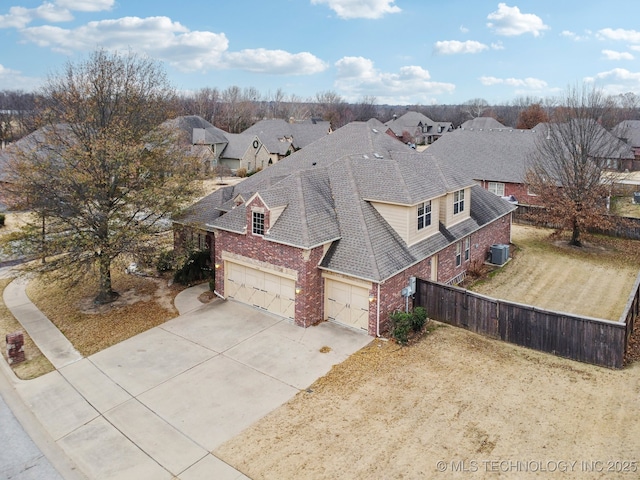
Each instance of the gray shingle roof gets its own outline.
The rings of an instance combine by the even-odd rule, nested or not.
[[[627,120],[620,123],[613,128],[612,133],[617,137],[627,142],[630,146],[635,147],[640,147],[640,120]]]
[[[227,143],[226,132],[216,127],[201,117],[194,115],[182,116],[164,122],[162,126],[168,126],[182,130],[187,134],[187,138],[191,141],[191,144],[202,144],[206,145],[223,144]]]
[[[475,180],[482,180],[515,183],[522,183],[530,160],[530,155],[535,149],[537,130],[517,130],[511,129],[477,130],[458,129],[440,138],[423,152],[423,155],[435,155],[450,167]]]
[[[258,122],[244,131],[243,133],[249,133],[257,135],[271,153],[285,154],[290,143],[297,150],[305,147],[311,143],[327,135],[330,130],[330,123],[313,121],[297,123],[289,123],[282,119],[266,119]]]
[[[390,129],[397,136],[402,136],[403,132],[407,131],[412,134],[421,125],[425,127],[424,132],[430,134],[439,134],[444,133],[452,128],[451,122],[437,122],[418,112],[410,111],[385,123],[385,126]],[[442,127],[441,131],[439,131],[438,127]]]
[[[383,132],[384,126],[375,119],[365,123],[355,122],[342,128],[239,183],[213,198],[199,202],[198,212],[207,207],[214,211],[206,222],[209,227],[241,233],[246,229],[246,206],[242,204],[220,216],[220,208],[231,208],[235,197],[240,194],[246,201],[256,192],[270,208],[287,205],[278,219],[265,234],[265,239],[305,248],[333,242],[321,264],[322,268],[374,281],[381,281],[435,253],[463,235],[467,235],[489,222],[512,211],[514,207],[507,202],[477,187],[472,187],[471,217],[448,231],[443,227],[431,238],[409,247],[372,206],[370,200],[395,202],[409,205],[472,185],[473,181],[454,170],[433,155],[422,155]],[[193,218],[202,219],[194,213]]]
[[[467,129],[480,130],[501,129],[509,128],[502,124],[492,117],[478,117],[468,120],[461,124],[460,128]]]
[[[228,143],[226,147],[221,154],[221,158],[236,159],[241,159],[251,147],[252,143],[255,139],[255,135],[243,133],[237,134],[232,134],[228,133],[226,136]]]

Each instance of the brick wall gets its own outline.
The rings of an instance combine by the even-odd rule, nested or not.
[[[301,293],[296,296],[295,315],[295,323],[301,326],[309,326],[322,321],[324,290],[320,271],[317,267],[323,256],[323,251],[322,247],[306,250],[265,240],[262,236],[251,233],[252,207],[264,207],[257,196],[247,207],[247,233],[243,235],[224,231],[216,231],[215,242],[214,264],[219,265],[216,271],[216,291],[224,297],[224,263],[222,259],[222,251],[230,252],[273,265],[297,271],[298,279],[296,285],[301,288]],[[269,212],[265,209],[265,231],[269,226]]]

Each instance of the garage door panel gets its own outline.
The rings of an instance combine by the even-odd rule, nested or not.
[[[361,287],[331,279],[326,279],[325,284],[326,290],[325,313],[326,317],[331,320],[368,331],[369,303],[369,292],[367,288]]]
[[[225,285],[227,296],[234,299],[268,311],[271,313],[293,319],[295,314],[295,281],[292,279],[228,261],[228,276],[225,280]]]

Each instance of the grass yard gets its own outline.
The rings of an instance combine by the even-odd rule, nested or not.
[[[512,231],[512,241],[517,248],[512,253],[514,258],[502,268],[494,272],[489,281],[481,281],[470,287],[474,291],[492,297],[536,306],[547,309],[618,321],[624,309],[640,269],[640,242],[596,236],[588,239],[584,248],[569,247],[565,238],[550,238],[552,230],[514,224]]]

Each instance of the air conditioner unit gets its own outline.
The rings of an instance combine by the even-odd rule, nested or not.
[[[490,263],[497,265],[504,265],[509,257],[509,245],[501,244],[495,244],[490,247]]]

